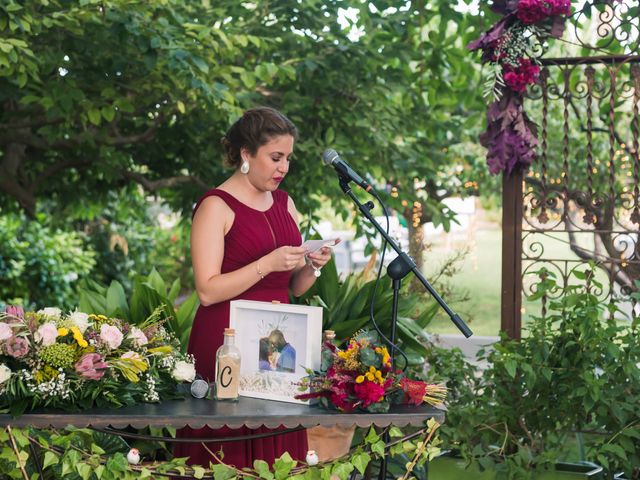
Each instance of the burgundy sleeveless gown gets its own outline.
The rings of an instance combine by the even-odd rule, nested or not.
[[[296,246],[301,244],[301,237],[298,227],[288,211],[288,194],[280,189],[273,192],[273,205],[263,212],[245,205],[228,193],[218,189],[211,189],[199,200],[194,209],[194,214],[203,200],[209,196],[218,196],[233,210],[235,217],[232,227],[226,235],[221,273],[233,271],[259,259],[276,248],[288,245]],[[304,461],[307,451],[307,438],[305,430],[265,438],[207,445],[213,453],[219,451],[221,444],[224,454],[224,463],[238,468],[252,467],[254,459],[262,459],[270,464],[285,452],[289,452],[293,459]],[[212,383],[215,378],[215,353],[223,341],[223,331],[229,324],[229,300],[205,307],[200,305],[195,317],[187,351],[195,356],[197,373]],[[289,302],[288,289],[291,272],[273,272],[234,299]],[[196,429],[186,427],[177,432],[179,437],[205,438],[226,437],[271,431],[264,427],[255,430],[244,427],[240,429],[225,428],[213,430],[207,427]],[[215,461],[200,443],[177,443],[174,448],[174,457],[189,457],[189,464],[206,466]]]

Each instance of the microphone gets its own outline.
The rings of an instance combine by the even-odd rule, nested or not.
[[[342,160],[336,151],[332,149],[326,149],[323,153],[323,162],[327,165],[333,166],[340,176],[348,181],[352,181],[369,193],[372,187],[357,173],[356,173],[346,161]]]

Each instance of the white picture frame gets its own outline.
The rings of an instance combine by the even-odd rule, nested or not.
[[[322,307],[244,300],[235,300],[230,302],[230,327],[235,329],[235,343],[241,353],[239,396],[258,398],[308,405],[310,401],[294,399],[294,395],[302,393],[297,385],[307,374],[305,368],[316,370],[320,369],[322,336]]]

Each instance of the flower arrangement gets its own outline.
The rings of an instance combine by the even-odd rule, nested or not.
[[[0,315],[0,411],[16,415],[37,407],[51,407],[69,410],[77,410],[94,406],[103,407],[116,407],[143,402],[153,402],[177,396],[176,382],[191,381],[195,376],[194,358],[180,353],[179,342],[165,330],[159,307],[141,325],[131,325],[121,320],[104,316],[77,312],[66,315],[58,308],[46,308],[37,312],[25,312],[19,307],[7,307]]]
[[[300,391],[311,391],[294,397],[303,400],[317,398],[322,406],[348,412],[358,409],[370,412],[387,412],[392,404],[406,404],[419,405],[423,403],[438,405],[442,403],[446,396],[446,386],[409,379],[401,370],[393,370],[391,358],[387,348],[377,343],[377,338],[366,332],[361,332],[350,340],[346,350],[340,350],[330,342],[326,342],[323,348],[321,372],[308,371],[308,375],[300,382]]]
[[[486,132],[480,136],[480,143],[488,149],[487,162],[491,173],[496,174],[503,171],[509,174],[516,168],[526,169],[535,159],[535,149],[538,144],[536,127],[529,119],[523,110],[523,95],[529,86],[537,83],[540,73],[538,59],[544,51],[543,44],[550,37],[559,38],[563,35],[565,21],[570,12],[571,0],[494,0],[492,10],[502,15],[501,19],[467,47],[472,51],[482,50],[482,62],[489,65],[489,72],[484,91],[485,96],[493,95],[493,101],[488,110],[488,124]]]

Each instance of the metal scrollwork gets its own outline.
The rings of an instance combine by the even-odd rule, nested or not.
[[[640,29],[638,1],[586,1],[567,22],[563,45],[567,52],[579,50],[587,56],[545,58],[538,84],[527,95],[526,111],[541,125],[539,158],[524,178],[522,237],[522,293],[528,296],[536,293],[541,269],[552,272],[560,286],[571,284],[574,272],[584,278],[590,261],[597,265],[595,272],[587,275],[589,290],[605,303],[614,298],[632,306],[626,311],[633,311],[637,303],[633,298],[640,280]],[[552,293],[548,292],[541,300],[543,315]],[[563,246],[556,248],[552,240]]]

